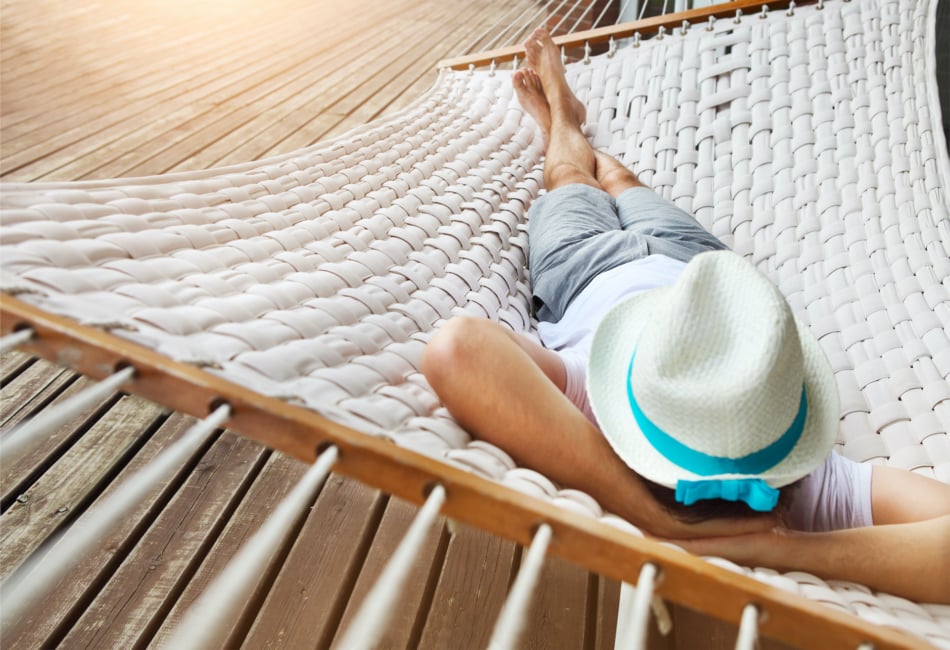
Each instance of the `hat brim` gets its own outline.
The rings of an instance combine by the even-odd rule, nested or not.
[[[673,489],[679,479],[692,480],[716,478],[736,478],[737,475],[699,476],[674,464],[656,450],[640,432],[626,396],[630,360],[637,346],[643,328],[672,287],[663,287],[636,295],[615,306],[604,318],[595,332],[588,364],[587,385],[589,400],[601,430],[611,446],[625,463],[644,478]],[[779,463],[757,476],[773,487],[782,487],[804,477],[821,464],[832,450],[837,433],[839,416],[838,392],[833,372],[816,338],[796,316],[795,320],[802,347],[804,366],[804,380],[808,409],[803,433],[793,450]]]

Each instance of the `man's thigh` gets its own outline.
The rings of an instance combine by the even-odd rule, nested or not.
[[[620,230],[621,226],[613,198],[604,191],[583,184],[562,186],[541,196],[531,206],[528,227],[532,256],[541,259],[555,253],[566,245],[608,231]]]
[[[647,255],[647,245],[638,234],[622,231],[614,200],[607,193],[585,185],[570,185],[556,189],[538,199],[532,206],[528,225],[529,237],[529,261],[533,290],[534,308],[539,319],[557,322],[570,302],[597,274]]]
[[[697,253],[712,250],[723,250],[728,249],[720,240],[706,230],[688,213],[648,188],[636,187],[624,192],[615,200],[618,216],[621,226],[625,231],[634,232],[646,239],[651,254],[664,254],[687,263]]]

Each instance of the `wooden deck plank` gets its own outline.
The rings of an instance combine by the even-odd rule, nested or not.
[[[306,70],[295,79],[279,87],[263,89],[257,96],[247,97],[245,103],[206,126],[197,125],[187,143],[180,143],[163,152],[162,160],[148,159],[142,164],[158,165],[172,171],[213,167],[225,160],[237,147],[258,137],[256,125],[263,121],[273,121],[272,113],[296,115],[300,113],[319,112],[331,97],[347,92],[350,87],[359,83],[359,70],[365,65],[366,45],[345,39],[338,44],[341,66],[322,74],[318,71],[327,69],[315,61],[313,70]],[[397,46],[386,45],[371,49],[383,56]],[[286,132],[289,122],[278,116],[277,123]],[[382,33],[382,27],[379,32],[373,31],[366,35],[371,40]],[[125,172],[134,176],[141,167],[132,167]],[[193,143],[208,142],[206,146],[195,149]],[[316,106],[305,106],[307,100],[316,100]]]
[[[157,485],[107,534],[102,535],[96,548],[86,556],[76,558],[77,563],[58,580],[44,597],[42,607],[32,608],[13,630],[4,630],[2,640],[4,646],[29,648],[50,647],[59,643],[63,634],[84,610],[86,606],[113,576],[117,566],[140,536],[154,514],[168,498],[168,494],[192,472],[191,463],[185,463],[175,474]],[[169,444],[181,437],[194,423],[194,418],[174,413],[156,432],[96,501],[100,502],[121,487],[125,481],[136,474]],[[81,525],[84,519],[81,515],[73,525]]]
[[[0,98],[5,117],[10,116],[12,126],[36,116],[36,111],[28,104],[20,105],[24,96],[61,102],[64,98],[58,89],[49,87],[46,82],[51,79],[49,73],[66,68],[62,64],[65,59],[73,64],[95,57],[98,43],[94,35],[115,32],[114,25],[122,19],[115,15],[90,16],[98,11],[93,5],[74,3],[67,8],[60,4],[57,12],[50,3],[33,2],[33,10],[41,16],[42,26],[39,30],[31,21],[5,20],[0,57],[16,60],[17,66],[6,71],[5,80],[17,90]],[[58,23],[71,25],[68,34],[56,33],[54,26]],[[127,30],[123,45],[127,45],[139,35]],[[18,9],[15,5],[4,10],[7,16],[17,15]],[[56,105],[45,104],[42,113],[55,109]],[[75,74],[55,79],[58,81],[76,78]],[[121,67],[114,71],[121,74]]]
[[[262,468],[223,530],[212,541],[212,546],[158,629],[149,646],[164,648],[188,609],[213,580],[224,568],[241,546],[253,535],[283,498],[289,493],[307,470],[307,465],[282,454],[268,454]],[[287,553],[286,547],[271,549],[266,569],[256,576],[253,592],[242,615],[230,622],[230,627],[222,632],[222,647],[236,647],[243,640]],[[289,546],[293,540],[289,540],[284,546]]]
[[[11,180],[105,177],[128,173],[147,174],[165,171],[189,157],[180,153],[173,162],[149,167],[145,153],[183,142],[193,155],[209,144],[206,137],[190,143],[195,134],[186,123],[200,114],[249,104],[247,93],[255,90],[255,83],[244,83],[234,96],[186,95],[188,87],[200,89],[241,75],[243,71],[272,73],[263,96],[298,69],[333,69],[351,58],[360,68],[359,78],[371,77],[377,62],[371,50],[384,42],[406,48],[398,34],[425,24],[433,14],[433,5],[425,0],[406,0],[380,5],[369,0],[355,0],[344,8],[326,3],[319,8],[293,1],[286,13],[270,11],[256,22],[253,39],[247,39],[247,20],[230,19],[211,25],[205,33],[188,24],[167,26],[155,9],[134,20],[127,16],[104,29],[98,40],[91,37],[93,26],[84,27],[74,40],[67,29],[61,39],[79,51],[23,77],[4,59],[5,96],[14,96],[4,104],[2,175]],[[436,11],[448,12],[442,21],[449,31],[474,20],[472,16],[493,15],[481,4],[455,2],[435,4]],[[143,162],[133,165],[104,165],[122,153],[137,155]],[[413,63],[434,78],[435,53]],[[375,37],[365,25],[383,25],[389,18],[390,30]],[[433,44],[452,52],[452,40],[441,33]],[[109,0],[116,14],[130,11],[128,2]],[[346,42],[352,55],[338,58],[331,49]],[[146,37],[129,44],[127,34],[144,30]],[[143,22],[149,20],[165,28],[150,34]],[[82,25],[94,21],[98,13],[83,16]],[[172,30],[177,34],[173,42],[160,38]],[[355,12],[373,17],[360,21],[352,20]],[[50,15],[49,31],[55,31],[57,16]],[[37,93],[34,102],[21,99],[32,91]]]
[[[138,648],[150,640],[211,545],[216,533],[223,528],[257,472],[263,451],[260,445],[232,434],[227,434],[218,439],[202,458],[198,465],[132,550],[107,584],[91,603],[63,640],[65,647]]]
[[[443,43],[452,43],[459,35],[471,29],[471,24],[467,23],[459,26],[447,34],[445,26],[437,23],[433,27],[433,36],[440,33],[447,35],[441,46],[439,38],[428,39],[426,34],[420,34],[418,45],[410,50],[403,49],[399,57],[394,57],[378,76],[374,77],[343,98],[333,109],[335,113],[342,113],[346,116],[326,132],[318,135],[316,140],[334,133],[340,133],[376,118],[399,93],[401,88],[414,82],[419,76],[416,62],[435,54],[440,57],[451,49]],[[477,16],[471,16],[471,20],[477,23]],[[434,74],[430,78],[434,81]]]
[[[16,152],[34,144],[36,132],[48,129],[61,133],[82,125],[82,116],[89,112],[89,103],[98,101],[97,116],[102,116],[111,102],[119,98],[139,99],[154,88],[174,85],[176,79],[188,78],[185,53],[180,53],[181,60],[169,59],[162,70],[154,71],[148,60],[156,54],[134,45],[156,39],[156,26],[138,29],[112,27],[107,20],[95,25],[98,39],[123,52],[121,57],[103,53],[100,47],[82,43],[83,35],[71,31],[62,41],[70,46],[67,53],[71,66],[67,67],[57,60],[45,62],[42,69],[26,72],[18,68],[15,74],[5,74],[5,83],[12,83],[13,98],[25,97],[29,100],[18,110],[10,110],[5,104],[5,122],[9,114],[9,124],[4,124],[4,141],[10,148],[7,153]],[[136,38],[136,43],[127,42],[127,38]],[[42,108],[32,106],[41,102]]]
[[[63,389],[76,379],[76,374],[48,362],[38,360],[24,368],[11,380],[4,385],[4,389],[0,397],[0,432],[5,432],[46,405]]]
[[[116,465],[122,463],[127,455],[134,452],[142,437],[151,433],[150,429],[165,412],[162,407],[136,397],[127,396],[122,398],[101,418],[39,479],[0,518],[0,575],[7,576],[48,537],[67,521],[73,518],[72,511],[82,511],[114,473]]]
[[[88,407],[55,430],[46,434],[43,442],[35,446],[13,462],[6,460],[0,478],[0,501],[6,509],[13,499],[30,499],[31,485],[78,440],[119,400],[119,394],[113,394]],[[56,405],[93,385],[93,381],[64,370],[63,374],[52,377],[50,382],[36,386],[37,392],[29,397],[25,392],[19,407],[12,407],[10,416],[0,429],[0,433],[6,433],[21,421],[47,406]],[[62,391],[62,385],[68,383]],[[66,464],[72,461],[65,459]]]
[[[285,132],[297,125],[306,123],[312,116],[331,112],[337,115],[340,111],[339,104],[355,94],[368,83],[372,83],[372,92],[395,82],[389,73],[393,61],[406,57],[405,44],[369,36],[350,57],[346,52],[341,53],[344,62],[314,90],[298,96],[292,103],[284,102],[280,111],[283,115],[273,126]],[[262,143],[272,146],[276,133],[266,131],[252,134],[236,133],[230,139],[237,144],[245,143],[259,149]],[[223,158],[212,149],[199,156],[183,162],[179,168],[204,167],[219,164]],[[314,136],[310,135],[289,145],[286,141],[282,143],[292,149],[313,144],[327,133],[323,132]],[[404,29],[416,21],[414,15],[410,17],[402,16],[392,24],[386,25],[385,29]],[[360,73],[368,61],[376,61],[374,75],[367,81]],[[438,29],[417,34],[424,45],[430,36],[435,36]],[[251,160],[261,156],[242,152],[236,146],[235,154]],[[439,13],[439,18],[448,18],[448,13]],[[419,24],[412,24],[412,30],[420,30]],[[215,148],[220,152],[225,153],[220,146]]]
[[[600,576],[596,576],[597,606],[592,647],[596,650],[613,650],[615,645],[620,593],[621,586],[619,582]],[[660,647],[650,646],[650,650],[660,650]]]
[[[418,551],[418,555],[408,575],[388,624],[376,647],[394,649],[401,648],[405,649],[414,648],[426,616],[434,582],[440,571],[448,538],[445,522],[439,519],[426,536]],[[357,580],[333,642],[337,644],[352,622],[362,604],[384,569],[415,518],[419,510],[416,506],[393,497],[389,502]]]
[[[331,474],[257,616],[242,647],[252,649],[267,647],[327,647],[337,630],[339,622],[380,521],[388,498],[378,490],[363,485],[351,479]],[[327,544],[327,540],[334,540],[345,543]]]
[[[281,150],[304,147],[362,124],[378,116],[392,102],[386,101],[382,107],[376,107],[364,114],[355,115],[353,111],[362,104],[388,96],[402,88],[406,82],[403,73],[409,70],[412,79],[424,78],[428,81],[419,87],[419,95],[435,81],[436,72],[424,64],[434,58],[442,47],[450,48],[456,36],[470,27],[470,21],[480,15],[470,10],[460,17],[456,15],[454,21],[447,20],[453,13],[426,15],[426,21],[433,23],[431,32],[422,32],[418,19],[404,20],[406,29],[411,28],[415,36],[413,48],[407,50],[405,42],[396,43],[384,50],[377,48],[364,52],[362,58],[384,62],[376,65],[374,74],[367,79],[361,76],[355,79],[348,77],[349,87],[336,86],[330,96],[338,98],[330,104],[324,96],[316,97],[294,116],[295,123],[304,125],[282,140],[262,134],[258,141],[271,144],[262,151],[258,142],[249,142],[247,148],[234,152],[239,156],[250,159],[273,154]],[[446,35],[446,27],[454,22],[464,24]],[[288,123],[282,119],[281,127]]]
[[[307,118],[300,129],[278,144],[282,147],[297,148],[334,136],[379,117],[383,114],[403,108],[430,88],[437,78],[436,71],[423,65],[425,61],[440,57],[453,50],[454,44],[472,30],[478,28],[482,13],[469,11],[454,29],[445,22],[438,22],[438,38],[424,39],[422,33],[415,48],[406,51],[405,44],[397,44],[398,57],[390,57],[387,65],[348,94],[340,97],[336,103],[322,107],[312,106],[307,111],[316,118]],[[277,153],[272,149],[263,153]]]
[[[423,629],[418,648],[422,650],[441,650],[448,648],[463,650],[486,648],[516,567],[517,546],[513,543],[464,525],[453,524],[442,571],[437,584],[428,618]]]
[[[73,165],[65,165],[58,172],[83,177],[94,173],[96,177],[134,176],[181,168],[194,169],[212,167],[223,157],[215,151],[229,152],[235,145],[234,140],[242,141],[248,137],[243,130],[245,124],[280,110],[288,101],[299,101],[299,97],[335,92],[327,86],[327,79],[342,75],[325,65],[326,57],[333,56],[360,61],[359,52],[366,47],[354,38],[358,35],[354,30],[343,29],[331,39],[321,39],[318,49],[310,47],[311,38],[303,37],[298,42],[256,62],[251,76],[232,60],[219,62],[218,68],[234,68],[228,77],[212,69],[213,84],[193,83],[194,93],[206,95],[213,87],[222,86],[211,100],[201,102],[199,111],[188,101],[176,100],[181,110],[150,124],[147,129],[130,131],[126,136],[93,151]],[[158,140],[168,143],[157,155],[139,152],[139,147],[150,140]],[[378,37],[384,29],[383,25],[365,34],[367,38]],[[398,12],[400,5],[389,6],[387,11]],[[350,70],[343,78],[352,79],[355,70]]]
[[[6,82],[15,82],[9,95],[15,99],[26,95],[31,101],[22,112],[9,111],[12,123],[4,125],[6,140],[24,132],[24,127],[16,128],[21,121],[27,120],[27,129],[57,126],[57,118],[70,118],[87,110],[90,101],[117,100],[139,98],[155,89],[187,85],[192,76],[214,66],[194,65],[196,61],[208,61],[213,53],[232,53],[236,60],[246,59],[266,50],[280,35],[274,20],[260,20],[257,32],[259,49],[255,50],[242,41],[244,31],[234,20],[197,24],[193,21],[175,22],[175,14],[141,5],[125,6],[111,0],[108,6],[100,5],[81,21],[71,20],[58,14],[51,16],[46,31],[55,33],[57,25],[70,29],[56,34],[56,43],[66,51],[66,58],[44,54],[37,69],[23,71],[20,65],[14,70],[4,69]],[[38,4],[48,10],[60,4],[41,0]],[[245,21],[253,21],[261,16],[250,12]],[[37,112],[32,105],[42,101],[42,108]],[[106,106],[100,106],[97,114],[102,115]],[[26,42],[25,47],[36,48],[35,44]]]
[[[249,70],[240,65],[244,58],[257,52],[246,53],[236,47],[231,50],[244,55],[232,54],[218,64],[232,72],[225,76],[215,68],[206,69],[198,78],[189,78],[180,71],[168,77],[164,85],[136,99],[111,89],[104,99],[101,113],[91,121],[83,121],[86,115],[79,114],[58,130],[57,135],[46,141],[26,140],[34,143],[28,148],[5,155],[6,165],[3,170],[13,169],[18,175],[39,180],[55,171],[60,177],[81,178],[96,170],[101,163],[99,159],[85,160],[109,145],[105,152],[132,150],[145,139],[164,135],[171,130],[171,136],[180,135],[170,127],[182,128],[193,115],[220,110],[221,106],[237,102],[235,97],[259,87],[263,81],[276,78],[290,70],[285,65],[272,68],[257,64]],[[53,150],[52,154],[37,158],[41,153]],[[169,112],[168,103],[178,109]],[[262,45],[258,49],[265,53],[268,48]]]
[[[0,355],[0,386],[7,386],[10,381],[34,363],[34,358],[27,354],[14,350],[9,350]]]
[[[679,650],[691,650],[700,646],[711,650],[730,650],[735,647],[738,634],[738,626],[704,615],[686,607],[674,604],[670,607],[673,623],[673,627],[667,647]],[[761,650],[795,650],[795,647],[767,637],[759,637],[756,646]]]
[[[59,146],[62,158],[68,154],[87,150],[77,148],[84,142],[95,143],[114,135],[114,130],[129,120],[141,126],[161,117],[170,100],[180,106],[187,106],[192,99],[181,97],[185,88],[202,86],[196,75],[204,75],[205,83],[222,76],[222,69],[236,74],[247,67],[246,63],[274,50],[272,43],[280,41],[282,22],[264,21],[258,35],[260,40],[250,47],[241,42],[242,30],[219,29],[205,35],[200,32],[171,41],[160,34],[151,35],[146,15],[136,19],[127,29],[133,33],[143,32],[139,46],[128,50],[113,42],[124,38],[123,34],[106,33],[101,35],[106,44],[103,48],[109,58],[105,63],[99,60],[89,61],[83,75],[76,75],[72,69],[44,71],[43,77],[48,80],[63,81],[67,87],[57,90],[57,97],[70,92],[70,84],[81,82],[93,85],[94,96],[80,95],[83,100],[75,103],[79,110],[66,117],[66,121],[55,125],[57,135],[49,144],[32,137],[25,142],[33,147],[28,153],[32,155],[46,147]],[[8,160],[5,169],[21,163],[27,154],[21,151],[23,138],[11,140],[5,133],[5,145],[17,148],[4,154]],[[129,76],[116,81],[109,62],[119,66],[127,65],[130,58],[132,65]],[[40,122],[37,126],[49,128],[54,125]],[[179,41],[185,47],[175,48],[170,46]],[[216,59],[210,56],[216,47],[218,51]],[[195,57],[205,65],[195,66]],[[88,113],[93,113],[96,119],[88,120]],[[64,143],[71,143],[68,149],[62,150]],[[51,114],[64,118],[58,110]],[[122,55],[115,62],[116,50]],[[97,105],[90,106],[90,101],[97,101]]]
[[[534,591],[533,598],[519,647],[529,650],[572,650],[585,647],[585,640],[588,629],[588,601],[591,596],[587,571],[558,558],[547,557],[538,584]]]
[[[137,81],[148,74],[145,55],[134,48],[133,38],[144,39],[151,37],[151,33],[115,33],[114,21],[102,20],[94,28],[100,34],[109,34],[118,47],[127,48],[127,54],[118,60],[104,60],[94,45],[86,45],[82,51],[77,51],[76,43],[83,35],[74,31],[59,41],[59,47],[49,47],[42,58],[33,65],[26,64],[19,66],[13,74],[5,77],[6,82],[15,84],[14,99],[4,103],[4,118],[10,122],[4,126],[6,130],[5,142],[16,152],[23,147],[16,140],[37,130],[57,126],[71,128],[75,125],[75,115],[84,111],[84,104],[92,99],[120,90],[134,90]],[[47,58],[66,57],[73,65],[71,76],[65,69],[50,64]],[[30,105],[16,106],[17,97],[28,96],[32,102],[45,102],[39,111]],[[18,61],[23,58],[18,52],[14,54]],[[167,76],[175,73],[170,70]]]

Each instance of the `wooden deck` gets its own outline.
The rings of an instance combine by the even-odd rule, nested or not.
[[[4,180],[73,180],[145,175],[206,168],[296,150],[411,103],[435,81],[437,60],[487,42],[480,38],[515,9],[535,6],[531,1],[393,0],[388,2],[315,0],[163,0],[106,0],[96,3],[65,3],[52,0],[4,0],[2,7],[2,176]]]
[[[348,0],[105,0],[95,3],[66,3],[53,0],[4,0],[2,7],[2,120],[0,124],[0,176],[7,181],[79,180],[203,169],[296,150],[410,104],[436,80],[436,60],[514,41],[514,34],[495,44],[480,36],[538,7],[534,0]],[[304,473],[305,465],[223,431],[136,508],[20,625],[2,631],[4,647],[130,648],[162,645],[192,601]],[[228,647],[328,647],[345,627],[414,516],[416,508],[348,479],[332,476],[283,545],[273,549],[269,570],[259,576],[255,593],[231,628]],[[193,419],[132,396],[115,394],[60,428],[43,449],[0,473],[0,575],[6,576],[45,539],[64,528],[187,429]],[[430,536],[381,648],[484,648],[523,551],[510,542],[444,520]],[[620,585],[554,559],[546,564],[523,648],[612,648]],[[80,390],[90,382],[48,363],[14,352],[0,359],[0,432]],[[679,608],[675,636],[654,640],[653,647],[718,647],[735,639],[734,627],[694,623],[697,615]]]
[[[0,124],[0,174],[5,181],[77,180],[157,174],[237,163],[298,149],[410,104],[435,82],[437,60],[481,48],[502,20],[538,6],[531,0],[393,0],[389,2],[315,0],[104,0],[98,3],[8,0],[2,3],[2,120]],[[74,647],[123,648],[161,645],[187,607],[307,469],[302,464],[225,431],[151,496],[64,579],[50,597],[16,628],[2,630],[4,647]],[[229,645],[249,647],[327,647],[349,620],[415,514],[414,507],[350,480],[333,476],[282,547],[273,549],[272,562],[240,619],[233,622]],[[189,427],[192,419],[132,396],[115,394],[59,430],[42,450],[0,473],[0,573],[6,576],[47,537],[64,528]],[[476,530],[442,522],[427,540],[423,561],[415,568],[383,647],[483,648],[521,558],[521,548]],[[544,572],[526,648],[612,648],[619,586],[566,563],[552,561]],[[6,431],[29,415],[74,394],[90,382],[43,361],[10,352],[0,362],[1,401],[0,430]]]

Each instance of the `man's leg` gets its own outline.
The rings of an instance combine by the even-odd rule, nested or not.
[[[537,72],[529,67],[516,72],[513,78],[513,83],[520,105],[535,119],[541,130],[546,151],[551,138],[552,120],[550,107]],[[636,175],[619,161],[603,152],[592,149],[595,161],[594,178],[598,186],[615,198],[631,187],[644,187]],[[586,109],[568,87],[573,115],[579,131],[586,118]]]
[[[550,191],[569,184],[579,183],[602,189],[595,176],[596,162],[594,152],[582,131],[576,108],[576,98],[567,83],[559,50],[545,29],[537,29],[524,44],[528,65],[536,72],[550,111],[550,129],[544,167],[544,180],[546,189]]]
[[[599,150],[595,150],[596,168],[596,179],[604,189],[615,199],[627,190],[636,187],[646,187],[632,171],[615,158]]]

